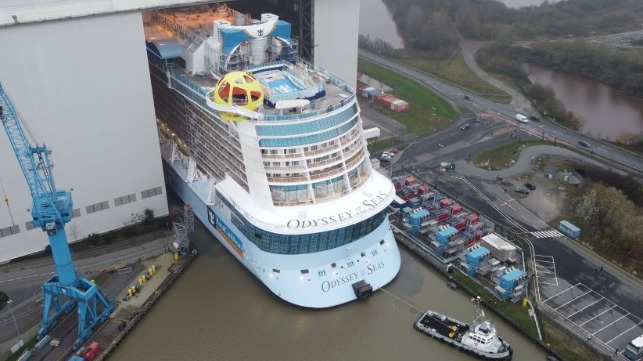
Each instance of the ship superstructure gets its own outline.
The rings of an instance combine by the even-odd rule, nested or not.
[[[194,207],[194,212],[224,246],[274,293],[288,302],[307,307],[330,307],[364,297],[391,281],[399,271],[400,257],[385,211],[395,195],[395,189],[387,178],[372,169],[363,135],[355,91],[333,75],[297,56],[297,45],[290,35],[291,25],[272,14],[262,14],[259,21],[219,3],[215,6],[164,10],[145,13],[145,30],[161,147],[170,184],[179,196]]]

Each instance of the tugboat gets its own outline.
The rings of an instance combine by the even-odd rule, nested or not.
[[[484,312],[481,306],[481,299],[479,296],[471,300],[476,305],[476,317],[471,326],[468,324],[431,310],[425,312],[419,320],[413,325],[416,329],[432,337],[436,338],[457,348],[462,351],[486,360],[499,360],[506,361],[511,360],[513,351],[510,345],[498,335],[495,327],[488,321],[484,317]]]

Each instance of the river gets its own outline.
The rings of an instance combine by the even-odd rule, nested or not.
[[[112,355],[110,361],[245,360],[400,360],[474,361],[475,359],[424,335],[415,330],[412,325],[420,315],[420,310],[431,308],[467,321],[474,319],[474,309],[469,297],[461,290],[454,291],[448,288],[444,279],[402,248],[402,268],[395,280],[387,286],[385,291],[378,291],[365,302],[354,302],[330,309],[316,310],[306,309],[290,305],[273,295],[214,240],[197,221],[196,242],[200,250],[200,256],[164,296]],[[488,313],[489,318],[496,324],[500,334],[510,342],[515,351],[514,359],[525,361],[543,361],[544,352],[494,315]]]
[[[634,136],[643,134],[643,102],[640,98],[636,98],[625,95],[608,86],[566,73],[552,70],[535,64],[527,64],[526,69],[532,82],[545,85],[553,89],[557,98],[563,103],[568,110],[572,111],[581,118],[582,122],[581,132],[602,139],[615,140],[619,133],[626,132]]]

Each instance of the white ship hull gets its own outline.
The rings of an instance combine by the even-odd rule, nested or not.
[[[343,304],[358,299],[353,285],[363,280],[376,290],[393,280],[400,268],[400,253],[387,219],[378,227],[368,235],[348,245],[312,254],[286,255],[270,253],[261,250],[249,240],[227,219],[214,207],[206,202],[173,166],[168,166],[166,172],[170,180],[170,186],[184,202],[191,204],[195,215],[228,251],[269,288],[275,295],[288,302],[299,306],[313,308],[327,308]],[[229,232],[221,231],[226,228]],[[301,270],[308,270],[305,274]]]

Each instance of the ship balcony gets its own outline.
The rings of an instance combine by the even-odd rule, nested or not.
[[[344,146],[350,144],[360,137],[360,133],[359,126],[358,124],[356,128],[355,128],[347,134],[341,136],[340,139],[341,145]]]
[[[298,183],[307,182],[308,180],[305,176],[301,175],[296,176],[290,175],[291,176],[274,174],[266,177],[270,183]]]
[[[356,154],[352,157],[346,160],[346,167],[347,169],[351,169],[355,166],[359,164],[363,160],[364,156],[363,154],[359,153],[357,154]]]
[[[344,156],[346,158],[350,158],[352,157],[359,152],[363,150],[363,146],[361,142],[357,142],[350,146],[348,147],[343,150]]]
[[[302,173],[306,171],[307,170],[305,166],[301,165],[292,165],[274,166],[264,165],[264,167],[267,173]]]
[[[262,154],[262,158],[265,159],[289,159],[298,158],[302,158],[305,156],[300,152],[296,152],[298,153],[278,154]]]
[[[365,182],[368,178],[370,174],[366,171],[359,171],[356,176],[349,177],[349,181],[352,189],[355,189]]]
[[[332,153],[332,151],[338,150],[340,147],[339,143],[334,145],[330,146],[312,151],[304,151],[304,155],[307,157],[325,154],[326,153]]]
[[[339,190],[333,190],[324,194],[320,192],[315,192],[315,200],[318,204],[319,203],[330,201],[336,199],[341,198],[350,192],[349,191],[348,189],[341,189]]]
[[[329,169],[328,168],[320,171],[314,171],[310,172],[310,179],[313,180],[317,180],[321,179],[330,178],[341,174],[344,173],[344,169],[341,164],[339,164]]]
[[[341,162],[341,156],[335,156],[337,157],[330,158],[326,160],[319,162],[315,162],[307,163],[308,169],[312,171],[316,170],[317,168],[326,167],[330,165],[334,165],[340,162]]]

